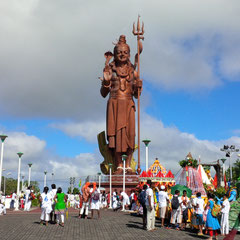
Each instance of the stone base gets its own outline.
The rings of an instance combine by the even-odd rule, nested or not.
[[[126,175],[125,178],[125,190],[127,194],[130,194],[131,189],[135,189],[138,184],[138,180],[139,176],[137,175]],[[122,190],[123,190],[123,176],[121,175],[113,175],[112,178],[112,192],[116,191],[115,190],[115,188],[118,193]],[[108,178],[108,181],[104,182],[101,182],[101,187],[105,188],[105,191],[108,193],[110,190],[110,183]]]

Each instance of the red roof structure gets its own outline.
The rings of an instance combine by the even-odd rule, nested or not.
[[[156,177],[160,177],[161,178],[165,176],[163,174],[160,170],[157,175],[156,176]]]
[[[148,178],[149,177],[153,177],[153,174],[151,170],[149,169],[147,173]]]
[[[165,177],[170,178],[174,178],[174,176],[171,171],[170,169],[169,171],[165,176]]]

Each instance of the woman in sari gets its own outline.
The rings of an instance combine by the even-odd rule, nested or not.
[[[206,228],[208,229],[210,237],[209,240],[212,240],[213,234],[214,233],[216,239],[219,239],[217,238],[218,234],[218,230],[220,229],[220,225],[217,218],[212,215],[212,210],[214,206],[214,195],[210,193],[208,195],[208,199],[209,199],[206,207],[208,208],[207,218],[206,223]]]

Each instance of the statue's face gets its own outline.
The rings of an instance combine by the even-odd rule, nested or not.
[[[116,50],[116,52],[115,57],[117,61],[122,62],[127,62],[129,60],[130,56],[129,48],[125,45],[119,45]]]

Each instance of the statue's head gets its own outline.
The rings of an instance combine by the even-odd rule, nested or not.
[[[128,62],[130,57],[130,48],[126,42],[126,39],[124,35],[121,35],[118,42],[114,48],[114,57],[115,61],[118,61],[124,63],[124,62]]]

